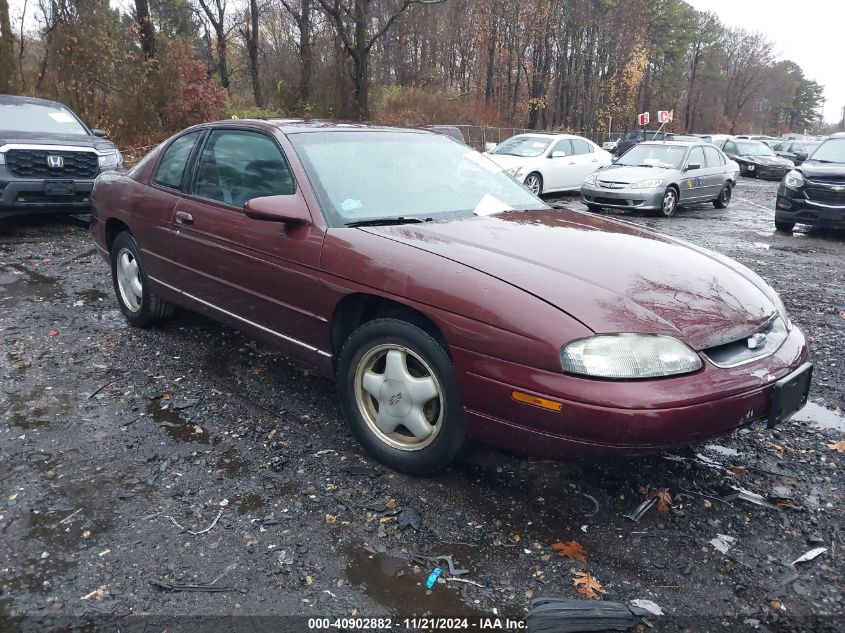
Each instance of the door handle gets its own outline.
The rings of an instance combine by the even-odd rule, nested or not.
[[[576,164],[575,161],[571,161],[570,160],[569,165],[574,165]]]
[[[593,158],[591,162],[598,162],[598,159],[597,158]]]
[[[189,225],[189,224],[193,224],[193,217],[190,213],[182,211],[176,211],[175,216],[177,223]]]

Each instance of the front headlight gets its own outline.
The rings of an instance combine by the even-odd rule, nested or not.
[[[701,359],[693,350],[677,339],[662,335],[638,334],[600,334],[590,337],[573,341],[561,348],[560,357],[563,370],[568,373],[608,379],[630,379],[660,377],[689,373],[696,371],[702,367]]]
[[[523,172],[524,168],[523,166],[519,166],[517,167],[513,167],[506,169],[507,172],[513,176],[516,177],[520,176]]]
[[[656,188],[662,185],[662,179],[650,179],[638,182],[631,186],[631,188],[636,189],[643,189]]]
[[[776,310],[786,326],[787,331],[791,331],[792,327],[792,323],[788,315],[784,304],[778,293],[770,288],[769,297],[774,304]]]
[[[792,170],[785,175],[784,182],[785,186],[795,189],[805,186],[803,175],[800,172],[796,170]]]
[[[5,154],[4,152],[0,152],[0,165],[5,164]]]
[[[587,177],[583,184],[588,185],[596,185],[597,173],[595,172],[593,173]]]
[[[122,162],[122,157],[119,151],[113,149],[113,151],[98,153],[98,161],[100,168],[110,168],[119,166]]]

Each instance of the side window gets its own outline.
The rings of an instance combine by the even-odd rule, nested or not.
[[[694,165],[699,165],[699,167],[703,167],[705,163],[703,148],[701,146],[697,146],[692,148],[689,155],[687,162],[687,166]]]
[[[732,154],[736,154],[737,150],[736,146],[733,142],[729,141],[727,141],[724,146],[724,151],[727,153]]]
[[[240,207],[247,201],[257,197],[292,194],[295,190],[294,180],[286,161],[275,142],[263,134],[255,132],[238,130],[214,130],[210,135],[202,151],[193,190],[194,195]]]
[[[569,139],[564,139],[557,142],[552,148],[552,152],[562,151],[568,156],[573,155],[573,150]]]
[[[173,189],[181,190],[181,184],[187,161],[196,142],[202,132],[196,131],[184,135],[173,141],[166,151],[159,164],[154,178],[154,182]]]
[[[572,139],[571,141],[573,148],[573,154],[586,154],[592,151],[588,143],[583,140],[579,139]]]
[[[717,167],[725,164],[721,154],[715,147],[709,146],[704,147],[705,163],[707,167]]]

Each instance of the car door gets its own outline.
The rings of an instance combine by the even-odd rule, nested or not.
[[[727,167],[723,155],[714,147],[709,145],[703,147],[706,168],[705,193],[710,199],[715,199],[720,194],[725,182],[728,180]]]
[[[195,161],[190,194],[181,198],[175,208],[172,225],[176,241],[175,257],[179,266],[179,288],[214,315],[277,336],[289,353],[311,362],[324,333],[326,319],[320,316],[314,290],[324,230],[313,225],[287,225],[280,222],[252,219],[245,215],[243,205],[250,199],[268,196],[283,196],[285,205],[300,205],[307,218],[310,212],[281,147],[273,137],[260,131],[234,128],[216,128],[209,132]]]
[[[553,143],[548,153],[548,157],[547,164],[544,170],[546,177],[546,182],[544,188],[547,191],[554,191],[566,188],[570,178],[569,171],[570,167],[574,165],[573,152],[570,139],[561,139]]]
[[[730,158],[735,160],[737,157],[738,148],[734,142],[730,140],[726,140],[722,148],[725,154],[727,154]]]
[[[683,178],[681,179],[680,196],[680,202],[692,202],[705,199],[707,195],[707,186],[706,182],[707,176],[707,171],[704,153],[702,146],[693,146],[688,153],[685,164]]]
[[[599,160],[593,149],[593,146],[585,140],[576,138],[571,140],[573,151],[573,157],[572,182],[571,187],[578,188],[582,185],[589,175],[593,173],[599,166]]]

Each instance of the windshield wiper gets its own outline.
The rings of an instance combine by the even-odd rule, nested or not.
[[[432,218],[424,218],[424,219],[413,217],[395,216],[391,217],[373,218],[354,221],[345,223],[346,228],[347,227],[380,226],[387,225],[396,225],[403,224],[420,223],[432,221]]]

